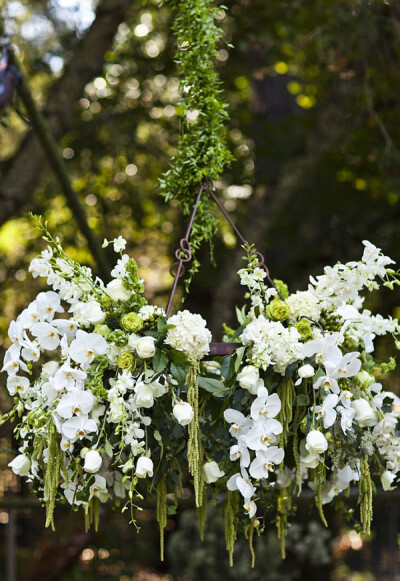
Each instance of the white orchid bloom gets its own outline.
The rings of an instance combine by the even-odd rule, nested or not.
[[[7,389],[10,395],[12,396],[23,393],[27,391],[30,385],[29,378],[23,377],[17,375],[13,375],[8,377],[7,382]]]
[[[240,460],[240,467],[248,467],[250,463],[250,454],[246,445],[246,439],[245,441],[246,436],[241,436],[238,440],[238,444],[231,446],[230,451],[230,460],[233,461]]]
[[[340,393],[340,401],[343,406],[347,409],[351,409],[351,403],[354,397],[354,396],[350,391],[346,390],[345,390]]]
[[[337,377],[352,377],[356,375],[360,370],[361,366],[361,362],[358,358],[360,353],[356,352],[352,352],[344,355],[341,360],[338,366],[336,371]]]
[[[335,394],[339,394],[340,393],[340,389],[337,380],[334,378],[326,375],[321,377],[314,383],[313,388],[317,390],[321,387],[326,391],[324,392],[331,392]]]
[[[24,328],[30,330],[36,323],[40,322],[40,317],[38,312],[37,307],[36,301],[33,301],[19,316],[17,320]]]
[[[245,499],[245,501],[243,505],[243,507],[249,518],[252,519],[255,515],[257,511],[257,506],[255,502],[256,501],[251,500],[248,498],[249,499]]]
[[[316,416],[323,419],[323,424],[325,429],[327,429],[333,425],[337,416],[337,412],[334,407],[338,404],[339,398],[338,394],[329,394],[324,400],[322,406],[319,405],[315,407]]]
[[[71,367],[70,360],[68,360],[56,371],[54,378],[54,388],[59,391],[65,388],[68,391],[75,389],[79,389],[83,387],[83,383],[87,376],[85,372],[77,368]]]
[[[236,410],[232,409],[228,409],[224,411],[224,417],[226,422],[231,424],[229,431],[233,437],[238,438],[242,435],[247,433],[252,423],[251,419],[246,417],[240,412]]]
[[[21,347],[15,342],[6,352],[4,359],[4,363],[1,371],[5,372],[10,376],[16,375],[20,370],[28,372],[28,368],[24,362],[20,359],[21,351]]]
[[[31,341],[27,335],[24,331],[24,338],[20,341],[20,345],[22,348],[21,354],[22,358],[26,361],[38,361],[40,357],[41,351],[39,345],[37,341]]]
[[[89,490],[90,494],[90,498],[94,497],[99,498],[100,502],[105,502],[109,499],[109,495],[107,487],[107,483],[105,477],[96,474],[94,483],[91,485]]]
[[[279,465],[283,461],[284,455],[284,450],[275,446],[270,447],[256,452],[257,456],[253,461],[250,466],[250,473],[252,477],[258,480],[261,479],[267,479],[270,473],[274,471],[274,465]]]
[[[57,330],[50,323],[46,322],[39,322],[32,326],[31,331],[32,335],[36,337],[39,344],[41,348],[48,350],[52,350],[56,349],[59,345],[60,341]]]
[[[326,335],[323,339],[311,340],[300,347],[305,357],[311,357],[315,355],[316,363],[325,366],[327,362],[335,365],[339,364],[342,358],[342,353],[336,343],[337,339],[336,335]]]
[[[94,432],[97,433],[98,429],[96,422],[92,419],[89,419],[87,415],[81,415],[79,416],[75,416],[69,419],[62,424],[62,433],[64,437],[74,442],[79,439],[81,440],[89,434]]]
[[[24,327],[20,320],[16,320],[18,321],[11,321],[11,322],[8,329],[8,335],[12,343],[19,343],[23,340],[23,335]]]
[[[64,452],[68,452],[72,453],[74,449],[74,442],[73,444],[70,440],[63,438],[62,438],[60,443],[60,447]]]
[[[45,321],[49,322],[53,320],[55,313],[60,313],[65,312],[61,305],[60,297],[56,292],[52,291],[48,291],[39,293],[36,299],[36,307],[41,321]]]
[[[251,498],[254,494],[256,490],[251,482],[248,474],[246,469],[242,468],[241,473],[237,473],[230,477],[227,482],[227,486],[228,490],[233,491],[238,490],[245,499]]]
[[[251,406],[251,416],[253,420],[264,420],[274,418],[279,412],[281,408],[281,402],[278,394],[268,395],[268,391],[265,387],[261,387],[258,391],[258,396],[253,402]]]
[[[253,426],[248,432],[245,437],[245,440],[247,447],[253,450],[259,450],[264,449],[272,443],[273,445],[276,441],[276,436],[282,433],[283,428],[281,423],[274,419],[264,420],[256,421]]]
[[[95,399],[91,392],[87,391],[71,391],[63,397],[62,397],[56,409],[57,413],[64,419],[69,419],[74,415],[78,416],[83,415],[88,415],[92,409]]]
[[[78,327],[78,323],[72,319],[56,319],[52,321],[53,325],[58,331],[61,336],[66,336],[70,340],[75,338],[76,332]]]
[[[77,330],[76,337],[72,342],[70,346],[70,353],[71,359],[85,367],[89,366],[95,357],[96,356],[105,354],[107,350],[107,343],[103,336],[96,333],[88,333],[82,330]]]

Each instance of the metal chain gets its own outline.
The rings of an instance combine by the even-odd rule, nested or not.
[[[167,317],[169,315],[179,279],[184,274],[185,270],[184,263],[191,262],[192,256],[189,238],[201,198],[205,191],[209,194],[244,246],[248,246],[248,243],[240,232],[223,206],[214,193],[214,185],[211,179],[203,179],[200,185],[198,194],[195,203],[185,235],[180,241],[179,247],[175,253],[177,261],[172,264],[170,269],[171,275],[174,279],[166,311]],[[254,250],[253,255],[257,255],[259,267],[264,269],[266,273],[266,278],[270,286],[276,289],[281,299],[283,299],[272,279],[268,268],[265,263],[265,259],[262,253]]]

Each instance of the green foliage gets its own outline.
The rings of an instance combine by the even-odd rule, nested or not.
[[[173,24],[172,28],[177,40],[177,54],[176,59],[180,81],[181,95],[179,106],[180,123],[181,127],[177,154],[172,160],[170,169],[166,172],[161,180],[162,192],[166,200],[175,200],[179,202],[185,215],[189,215],[192,211],[201,181],[205,178],[213,180],[219,179],[224,168],[232,157],[226,145],[226,130],[223,123],[227,118],[227,105],[221,95],[220,81],[215,66],[222,29],[214,22],[221,9],[208,0],[171,0]],[[203,241],[210,241],[217,229],[218,223],[212,211],[212,203],[208,196],[204,195],[200,202],[191,237],[191,248],[196,251]]]

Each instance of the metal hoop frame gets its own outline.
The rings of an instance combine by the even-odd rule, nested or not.
[[[185,264],[191,261],[192,257],[190,242],[190,236],[194,221],[202,195],[206,193],[211,197],[243,245],[247,245],[248,243],[240,232],[223,206],[216,196],[214,190],[214,185],[212,181],[208,179],[203,179],[199,185],[199,189],[185,235],[181,240],[178,248],[175,253],[176,261],[171,265],[170,272],[174,279],[165,315],[169,316],[179,279],[185,272]],[[236,343],[211,343],[210,356],[221,355],[229,355],[240,345]],[[260,268],[263,268],[266,273],[266,278],[270,286],[276,289],[279,296],[282,298],[272,279],[268,268],[265,263],[265,259],[262,253],[255,251],[253,254],[257,256]]]

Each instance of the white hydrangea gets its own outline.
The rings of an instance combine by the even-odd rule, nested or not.
[[[268,320],[261,314],[258,318],[253,320],[244,330],[241,338],[244,345],[251,345],[250,354],[251,362],[258,367],[265,369],[270,365],[274,366],[275,371],[283,375],[288,365],[296,361],[300,361],[304,359],[301,349],[300,336],[297,330],[293,327],[289,329],[285,327],[279,322],[272,322]]]
[[[290,309],[290,315],[289,322],[294,323],[302,317],[308,317],[314,321],[318,321],[321,315],[322,307],[318,298],[314,294],[309,291],[299,291],[287,297],[286,302]]]
[[[210,344],[212,337],[210,332],[206,326],[206,321],[200,315],[191,313],[187,310],[179,312],[168,319],[168,325],[174,326],[168,330],[165,342],[173,348],[186,354],[190,360],[201,360],[205,355],[209,353]]]

